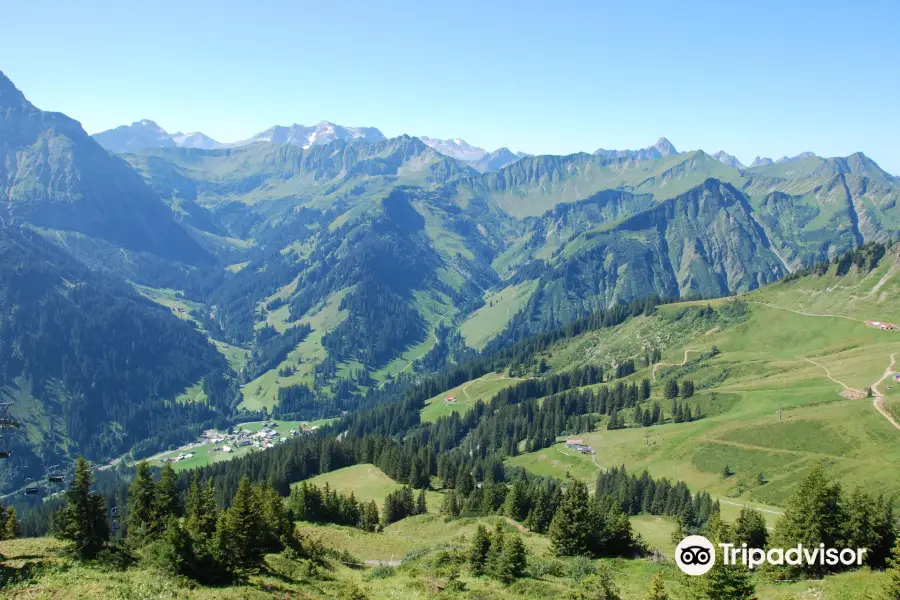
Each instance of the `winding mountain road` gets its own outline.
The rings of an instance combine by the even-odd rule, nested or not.
[[[884,381],[892,376],[895,371],[896,361],[895,354],[890,354],[890,362],[880,379],[869,386],[872,391],[873,397],[873,405],[876,410],[896,428],[900,431],[900,422],[886,409],[885,404],[886,396],[879,387]],[[856,389],[849,386],[845,383],[833,377],[829,369],[824,365],[806,357],[799,357],[802,359],[824,370],[828,378],[832,381],[842,386],[845,391],[852,392],[861,396],[866,396],[866,391]]]
[[[884,404],[886,397],[878,386],[886,379],[892,376],[894,372],[896,363],[895,353],[890,355],[891,361],[881,378],[876,382],[871,385],[873,396],[873,405],[877,411],[883,415],[894,427],[900,430],[900,423],[886,408]]]
[[[892,424],[896,429],[900,430],[900,423],[885,407],[885,395],[878,386],[894,373],[896,362],[895,354],[890,354],[890,362],[883,375],[879,380],[869,386],[873,394],[873,407]],[[747,301],[752,303],[805,316],[839,318],[866,324],[867,320],[841,315],[831,314],[813,313],[777,306],[759,301]],[[800,358],[823,369],[830,380],[840,385],[847,391],[865,395],[866,392],[852,388],[843,382],[833,377],[829,369],[820,363],[806,357]]]

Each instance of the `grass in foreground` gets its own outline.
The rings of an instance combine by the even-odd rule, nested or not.
[[[308,569],[308,561],[294,561],[279,555],[266,556],[266,570],[249,576],[245,583],[219,587],[200,586],[185,579],[169,576],[140,564],[120,570],[93,564],[76,563],[64,556],[62,543],[48,537],[0,542],[0,552],[8,559],[2,564],[20,574],[30,569],[31,576],[25,580],[0,590],[0,598],[57,599],[151,599],[164,598],[189,600],[287,598],[325,599],[340,598],[402,598],[412,600],[440,597],[457,598],[548,600],[568,597],[586,568],[593,568],[600,562],[552,558],[543,546],[529,543],[529,560],[531,575],[505,586],[487,577],[471,577],[464,565],[460,572],[463,588],[460,592],[441,591],[437,586],[445,580],[435,567],[441,548],[460,544],[468,539],[475,524],[466,519],[445,523],[437,517],[423,516],[412,519],[410,533],[419,533],[420,546],[396,569],[351,568],[334,561],[328,568]],[[802,581],[777,584],[757,579],[757,599],[762,600],[859,600],[876,597],[884,582],[885,574],[862,570],[829,577],[819,581]],[[661,564],[648,560],[613,559],[605,561],[613,569],[622,600],[644,600],[652,576],[659,571],[663,572],[668,591],[673,600],[694,600],[683,585],[684,579],[670,561]],[[363,534],[388,538],[390,534]],[[351,596],[352,591],[362,592],[363,596]],[[432,541],[424,536],[440,535]]]

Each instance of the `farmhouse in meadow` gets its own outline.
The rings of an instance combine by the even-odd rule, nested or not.
[[[895,324],[877,321],[865,321],[868,326],[877,328],[883,330],[887,331],[891,331],[900,330],[900,328]]]
[[[581,439],[568,439],[566,442],[566,447],[569,449],[575,450],[583,454],[593,454],[593,449],[590,445],[585,445]]]

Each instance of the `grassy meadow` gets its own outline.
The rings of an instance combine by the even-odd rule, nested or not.
[[[488,401],[497,393],[504,388],[514,385],[519,380],[509,377],[504,374],[490,373],[483,376],[441,393],[427,400],[426,405],[421,412],[421,419],[425,422],[434,422],[439,418],[455,412],[466,413],[478,401]],[[449,396],[455,396],[455,402],[448,402],[444,400]]]
[[[404,487],[393,480],[377,467],[370,464],[359,464],[322,474],[307,480],[311,484],[321,487],[327,484],[333,489],[346,494],[353,493],[358,501],[364,502],[375,501],[381,510],[386,496],[391,493]],[[428,490],[426,494],[426,502],[429,513],[438,513],[442,502],[442,494]]]
[[[891,304],[883,293],[896,291],[900,282],[894,262],[887,260],[869,275],[850,274],[843,278],[805,278],[800,281],[781,283],[744,296],[749,313],[745,319],[711,326],[683,315],[685,306],[723,306],[728,299],[661,306],[655,315],[636,317],[618,327],[594,332],[553,345],[543,356],[557,370],[592,361],[609,364],[625,358],[641,356],[646,347],[662,348],[662,363],[681,363],[689,350],[686,365],[659,365],[650,401],[659,401],[665,412],[670,403],[662,398],[662,384],[667,378],[692,379],[699,389],[691,402],[700,404],[705,418],[693,422],[607,431],[603,420],[595,431],[578,435],[597,450],[594,458],[565,450],[562,438],[555,446],[509,459],[509,463],[539,474],[593,480],[600,469],[621,465],[637,471],[647,469],[653,476],[684,480],[695,491],[705,490],[731,505],[722,504],[725,518],[736,504],[755,504],[774,513],[787,500],[796,482],[815,464],[824,463],[830,475],[849,488],[861,486],[875,493],[900,494],[898,430],[865,398],[847,399],[848,388],[864,396],[869,386],[883,377],[893,354],[900,356],[900,333],[866,326],[865,320],[900,320],[900,308]],[[882,384],[888,410],[900,412],[900,386],[890,378]],[[653,378],[653,371],[646,367],[627,379]],[[721,477],[726,464],[734,475]],[[720,353],[712,358],[708,353],[715,346]]]

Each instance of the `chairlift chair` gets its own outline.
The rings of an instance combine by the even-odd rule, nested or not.
[[[20,428],[20,423],[9,415],[9,408],[13,403],[0,403],[0,428],[13,428],[17,429]]]
[[[48,474],[47,478],[49,482],[54,483],[62,483],[65,479],[64,475],[60,469],[60,465],[51,465],[48,470]]]
[[[26,478],[25,481],[24,495],[35,495],[39,493],[40,489],[34,479],[30,478]]]

